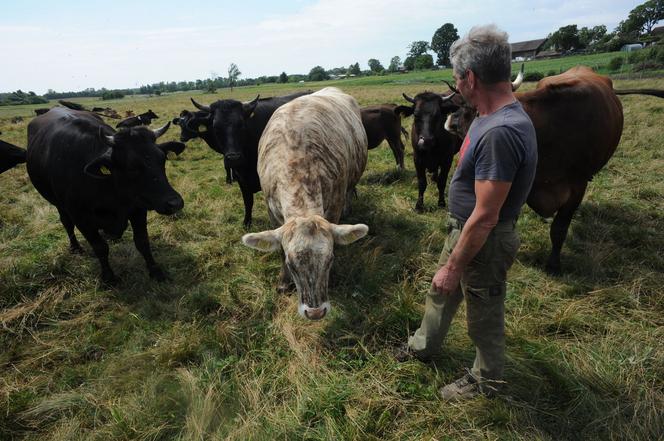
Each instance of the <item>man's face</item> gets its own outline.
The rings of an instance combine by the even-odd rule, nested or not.
[[[456,73],[452,74],[455,81],[457,90],[460,92],[466,101],[471,102],[472,94],[472,89],[469,83],[471,71],[467,70],[461,76]]]

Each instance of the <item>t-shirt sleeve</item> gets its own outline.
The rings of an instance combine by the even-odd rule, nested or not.
[[[479,142],[475,150],[475,180],[487,180],[511,182],[513,181],[523,160],[524,154],[524,146],[522,141],[513,129],[503,126],[498,126],[487,131]]]

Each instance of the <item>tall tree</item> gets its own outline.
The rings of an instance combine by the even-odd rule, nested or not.
[[[279,77],[279,83],[287,83],[288,81],[288,75],[284,72],[282,72]]]
[[[599,42],[607,34],[607,30],[605,25],[600,25],[590,28],[586,27],[582,27],[578,32],[579,41],[580,47],[587,48],[591,48]]]
[[[319,81],[328,80],[329,76],[323,67],[319,66],[315,66],[315,67],[311,69],[307,78],[311,81]]]
[[[429,42],[424,41],[413,41],[409,46],[408,57],[416,58],[421,55],[425,54],[430,48]]]
[[[368,60],[368,65],[371,71],[375,73],[379,73],[384,71],[385,70],[379,60],[372,58]]]
[[[664,0],[649,0],[644,3],[635,7],[630,12],[627,19],[619,24],[618,29],[619,34],[626,36],[637,37],[642,34],[649,34],[656,23],[664,19]]]
[[[437,55],[436,65],[450,65],[449,52],[452,43],[459,39],[458,31],[452,23],[444,23],[434,34],[431,43],[431,48]]]
[[[242,74],[241,73],[238,67],[235,63],[231,63],[228,68],[228,82],[232,92],[233,88],[237,82],[238,77]]]
[[[395,56],[391,58],[390,63],[388,69],[389,72],[394,72],[398,71],[398,69],[401,63],[401,60],[399,56]]]
[[[356,64],[351,64],[348,69],[348,74],[351,75],[361,75],[361,70],[359,66],[359,62],[354,63]]]
[[[561,27],[554,33],[549,35],[549,43],[554,46],[559,50],[567,51],[568,50],[579,48],[580,44],[578,30],[576,24]]]

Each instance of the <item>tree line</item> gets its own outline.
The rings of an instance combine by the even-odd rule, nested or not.
[[[322,81],[332,79],[366,75],[379,75],[404,71],[431,69],[437,66],[450,66],[449,51],[451,44],[459,38],[458,29],[451,23],[445,23],[435,31],[430,41],[419,40],[411,42],[403,60],[397,55],[391,58],[386,69],[377,58],[370,58],[367,63],[368,69],[362,70],[358,61],[346,66],[327,69],[321,66],[315,66],[306,74],[288,74],[284,71],[279,75],[240,79],[241,73],[235,62],[230,64],[225,77],[214,74],[209,78],[192,81],[160,82],[143,85],[137,88],[117,89],[109,90],[105,88],[98,89],[90,88],[75,92],[57,92],[50,89],[41,98],[33,92],[25,93],[19,90],[8,94],[0,94],[0,105],[27,104],[45,103],[47,99],[57,99],[79,97],[98,97],[102,99],[115,99],[134,94],[158,95],[169,92],[203,90],[213,93],[218,89],[273,83],[295,83],[305,81]],[[620,22],[613,32],[608,32],[605,25],[578,28],[576,24],[563,26],[548,35],[546,48],[563,52],[607,52],[619,50],[624,44],[637,42],[650,43],[655,41],[656,37],[650,35],[653,28],[659,21],[664,19],[664,0],[650,0],[632,9],[626,19]]]

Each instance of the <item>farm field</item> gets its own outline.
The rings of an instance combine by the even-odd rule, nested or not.
[[[398,173],[387,143],[372,151],[347,223],[367,223],[369,236],[346,247],[338,247],[330,278],[331,313],[321,322],[308,322],[298,316],[296,295],[278,295],[275,289],[280,263],[278,254],[263,254],[241,245],[243,206],[238,184],[226,185],[222,157],[197,139],[166,168],[171,184],[184,197],[185,208],[172,218],[149,213],[148,228],[154,255],[173,280],[163,283],[152,282],[128,232],[110,245],[110,263],[121,282],[116,288],[105,288],[98,282],[99,264],[79,232],[86,255],[72,255],[56,210],[34,190],[23,165],[0,176],[0,440],[640,440],[655,440],[664,432],[664,122],[664,99],[635,95],[622,97],[626,122],[620,146],[606,167],[594,178],[573,221],[562,252],[563,276],[553,278],[542,270],[549,248],[549,224],[526,206],[519,220],[522,247],[508,277],[506,386],[502,397],[447,405],[437,398],[437,388],[461,376],[476,355],[467,334],[463,307],[453,323],[443,357],[434,363],[396,362],[391,353],[418,327],[427,290],[445,239],[445,211],[436,208],[437,190],[430,185],[425,196],[425,214],[414,213],[417,192],[410,140],[406,148],[406,171]],[[161,126],[191,106],[189,97],[206,104],[223,97],[245,100],[334,85],[353,95],[362,106],[387,102],[406,103],[400,94],[447,90],[440,78],[451,78],[449,70],[315,83],[255,86],[206,94],[197,91],[156,96],[129,96],[121,100],[70,99],[83,104],[140,112],[151,109],[160,116],[151,127]],[[27,124],[39,105],[0,107],[1,139],[25,147]],[[252,233],[270,228],[263,197],[259,192],[255,201]],[[616,81],[615,88],[664,88],[664,78]],[[525,68],[545,72],[558,67],[531,62]],[[163,138],[177,141],[179,128],[173,126]],[[613,53],[605,59],[575,61],[605,64]],[[410,132],[411,117],[402,123]]]

